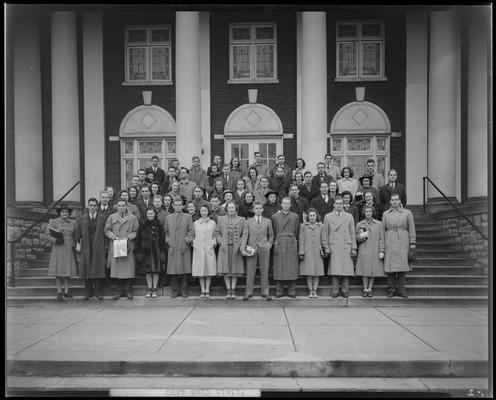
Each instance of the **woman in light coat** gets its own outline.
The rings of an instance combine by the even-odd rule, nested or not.
[[[408,255],[409,249],[415,249],[416,245],[416,236],[414,220],[411,211],[402,207],[399,194],[393,193],[390,200],[391,207],[384,213],[382,218],[383,228],[385,232],[385,251],[384,268],[387,275],[388,285],[388,297],[397,296],[407,298],[405,287],[405,276],[406,272],[411,271],[411,266],[408,262]]]
[[[194,222],[194,238],[193,243],[192,270],[192,276],[199,278],[201,290],[200,298],[210,298],[209,290],[212,277],[217,275],[216,257],[214,249],[217,243],[215,237],[215,232],[216,224],[214,220],[210,219],[210,209],[207,205],[202,205],[199,210],[200,214],[200,218]]]
[[[52,245],[52,251],[47,275],[56,278],[57,292],[57,298],[60,302],[65,298],[73,298],[69,291],[70,277],[77,277],[77,268],[75,256],[73,251],[76,226],[76,222],[68,217],[73,210],[66,205],[62,205],[56,209],[59,217],[55,219],[50,219],[45,236]],[[61,232],[62,238],[56,238],[50,234],[50,229]],[[62,285],[64,288],[64,293],[62,290]]]
[[[363,288],[363,297],[373,297],[372,290],[375,277],[380,277],[384,276],[384,266],[383,262],[384,256],[384,234],[382,222],[373,218],[374,209],[373,206],[368,205],[363,208],[365,219],[357,223],[356,228],[356,238],[358,246],[358,256],[356,268],[356,276],[362,276]]]
[[[317,221],[317,210],[310,208],[308,211],[308,222],[305,222],[300,225],[299,242],[299,258],[300,262],[299,269],[299,274],[303,276],[307,276],[307,283],[309,291],[309,298],[317,298],[317,292],[319,281],[319,277],[324,275],[324,269],[322,243],[322,223]]]
[[[236,299],[235,290],[237,278],[245,274],[244,265],[244,259],[240,252],[241,237],[242,237],[245,219],[236,215],[236,204],[232,201],[226,204],[227,214],[223,216],[219,216],[215,232],[217,243],[220,245],[217,263],[217,273],[224,276],[227,290],[226,299]]]

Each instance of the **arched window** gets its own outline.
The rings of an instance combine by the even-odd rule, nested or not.
[[[119,135],[121,140],[121,181],[122,187],[129,187],[132,175],[136,174],[139,169],[151,166],[151,157],[156,154],[159,158],[159,164],[162,169],[167,169],[173,159],[176,157],[175,122],[171,115],[167,111],[160,107],[153,105],[145,105],[134,108],[124,118],[121,123]]]

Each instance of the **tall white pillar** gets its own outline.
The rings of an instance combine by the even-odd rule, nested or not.
[[[75,12],[52,12],[51,27],[51,47],[52,123],[52,142],[53,190],[54,202],[58,199],[80,179],[79,128],[77,57],[76,24],[76,17]],[[78,186],[64,199],[66,201],[80,202],[80,186]]]
[[[301,132],[302,138],[301,157],[305,159],[308,168],[315,172],[317,162],[322,160],[326,152],[327,134],[327,59],[326,36],[326,12],[302,12],[301,21],[302,36],[301,45],[302,70],[301,81]]]
[[[99,192],[105,187],[105,152],[104,129],[104,100],[103,77],[103,51],[102,12],[83,12],[83,70],[84,92],[84,130],[85,202],[91,197],[98,197]]]
[[[17,24],[19,25],[14,34],[13,56],[14,60],[14,115],[15,137],[15,199],[20,202],[27,201],[43,202],[43,153],[42,130],[42,109],[41,88],[39,23],[36,17],[22,17]]]
[[[409,204],[418,205],[423,203],[422,177],[427,175],[427,154],[425,150],[428,144],[427,127],[427,93],[428,71],[428,13],[407,13],[406,36],[406,151],[406,188]]]
[[[487,159],[488,119],[488,46],[490,8],[481,6],[473,7],[469,11],[471,15],[468,21],[468,86],[467,139],[467,167],[468,171],[467,184],[467,198],[488,196],[487,187],[488,183],[487,176],[488,163]]]
[[[201,126],[202,146],[203,154],[200,155],[202,168],[206,169],[210,166],[211,158],[211,131],[210,127],[211,125],[210,114],[211,110],[210,105],[210,47],[209,12],[200,12],[199,28],[200,30],[200,42],[201,88]]]
[[[201,115],[200,52],[199,23],[199,12],[176,12],[176,153],[181,165],[190,165],[192,157],[196,155],[201,157],[202,153]]]
[[[456,197],[457,166],[456,147],[457,117],[457,41],[456,37],[457,31],[455,14],[453,10],[438,12],[431,12],[430,29],[429,78],[428,100],[429,104],[428,119],[428,175],[441,190],[449,197]],[[433,198],[437,198],[442,196],[429,184],[428,196]]]

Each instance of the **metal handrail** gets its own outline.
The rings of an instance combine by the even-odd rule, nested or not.
[[[426,213],[426,181],[428,181],[448,202],[463,218],[469,222],[476,232],[482,236],[484,240],[488,240],[488,238],[479,227],[474,224],[473,221],[460,210],[435,184],[428,176],[423,176],[423,212]]]
[[[40,217],[27,229],[18,237],[14,239],[9,241],[11,248],[11,259],[10,282],[10,286],[15,286],[15,278],[14,273],[15,269],[14,267],[16,259],[15,253],[15,249],[14,247],[15,243],[19,242],[40,222],[73,190],[74,190],[77,185],[83,182],[83,180],[79,180],[61,197],[51,206],[48,209],[44,214]]]

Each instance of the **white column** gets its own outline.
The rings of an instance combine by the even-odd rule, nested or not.
[[[84,129],[85,201],[85,205],[90,197],[98,198],[99,192],[105,187],[105,152],[104,129],[104,104],[103,81],[103,51],[102,18],[102,12],[83,12],[83,70],[84,92]]]
[[[202,145],[202,138],[201,123],[202,119],[201,110],[200,59],[199,16],[199,12],[176,12],[176,150],[178,159],[182,165],[191,165],[192,156],[197,155],[201,157]]]
[[[15,201],[30,201],[43,202],[43,153],[42,130],[42,111],[41,88],[39,23],[36,17],[26,17],[15,23],[19,25],[14,35],[13,55],[14,59],[14,116],[15,138]]]
[[[489,26],[488,22],[491,10],[487,7],[470,7],[471,15],[468,22],[468,86],[467,139],[467,165],[468,173],[467,182],[468,186],[467,190],[468,198],[488,196],[487,183],[488,163],[487,159],[488,119],[488,63],[487,54],[488,48]]]
[[[210,104],[210,45],[209,22],[209,12],[200,12],[199,28],[200,30],[200,42],[201,88],[201,132],[203,148],[203,154],[200,155],[202,168],[206,169],[210,166],[211,156],[211,148],[210,111],[211,113]]]
[[[80,179],[79,128],[77,57],[76,24],[75,12],[52,12],[51,28],[52,110],[52,141],[53,191],[54,201],[58,200],[72,185]],[[80,202],[80,186],[77,186],[64,200]]]
[[[451,11],[432,12],[430,16],[429,88],[428,135],[428,175],[441,190],[449,197],[456,197],[457,164],[456,155],[457,105],[457,48],[455,11]],[[428,196],[437,198],[442,196],[429,184]]]
[[[302,58],[301,95],[301,132],[302,138],[301,157],[305,159],[308,168],[315,172],[317,162],[321,160],[326,152],[327,120],[327,59],[326,36],[326,12],[302,12],[302,33],[301,54]]]
[[[406,136],[406,190],[409,204],[418,205],[423,203],[422,177],[427,175],[427,140],[427,93],[428,71],[428,13],[407,13],[406,36]]]

